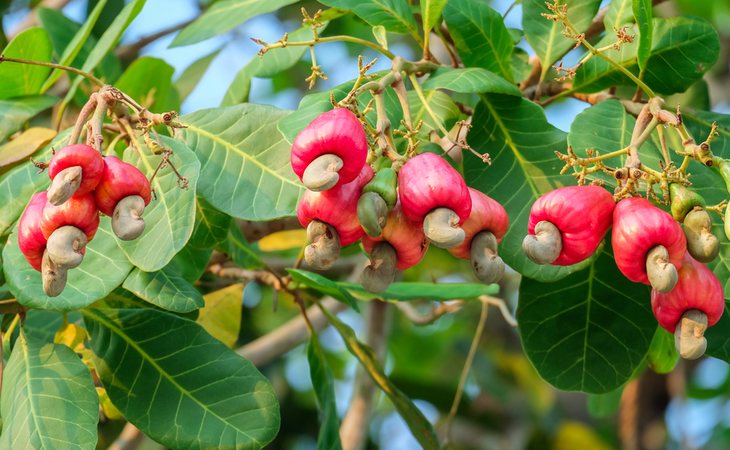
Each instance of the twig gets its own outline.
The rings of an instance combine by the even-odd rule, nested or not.
[[[440,302],[436,305],[433,305],[429,311],[425,313],[420,312],[415,308],[411,302],[400,302],[396,303],[397,308],[415,325],[420,326],[430,325],[444,315],[458,311],[462,308],[465,302],[461,301],[457,301],[453,302]]]
[[[104,82],[92,74],[76,68],[59,64],[47,62],[30,60],[8,57],[4,55],[0,55],[0,63],[8,62],[39,66],[62,70],[79,75],[85,78],[100,87],[104,85]]]

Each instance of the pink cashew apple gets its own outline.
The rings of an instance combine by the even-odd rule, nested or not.
[[[52,181],[51,185],[48,190],[48,201],[55,205],[59,205],[67,200],[73,195],[82,195],[93,191],[101,179],[104,168],[104,163],[101,154],[92,147],[84,144],[75,144],[63,148],[54,154],[48,167],[48,174]]]
[[[300,224],[307,229],[307,234],[311,243],[305,248],[305,259],[310,266],[321,269],[329,268],[339,256],[340,248],[356,242],[365,234],[357,218],[357,203],[363,188],[373,178],[373,172],[369,165],[363,165],[359,176],[349,183],[341,184],[323,192],[306,191],[297,206],[297,214]]]
[[[354,113],[346,108],[336,108],[318,116],[295,137],[291,153],[291,165],[293,170],[307,188],[314,191],[323,191],[338,185],[349,183],[358,177],[366,161],[368,149],[367,137],[362,125]]]
[[[469,187],[472,208],[468,219],[463,223],[462,228],[465,233],[465,239],[463,243],[447,250],[456,257],[471,260],[473,270],[476,276],[485,283],[493,283],[499,281],[504,273],[504,263],[497,253],[497,245],[508,230],[508,216],[503,206],[485,194],[475,189]]]
[[[530,259],[539,264],[550,264],[564,266],[575,264],[588,258],[595,252],[610,226],[615,205],[612,195],[606,190],[598,186],[569,186],[556,189],[542,196],[533,204],[528,221],[528,233],[523,242],[523,250]]]
[[[645,198],[633,197],[619,201],[613,215],[612,245],[615,261],[620,271],[631,281],[649,284],[655,289],[662,292],[669,292],[676,285],[679,270],[686,252],[686,239],[681,227],[670,214],[658,208]]]
[[[441,157],[433,153],[423,153],[412,158],[405,163],[398,173],[398,185],[399,197],[405,216],[415,223],[423,223],[424,233],[434,245],[444,248],[450,248],[461,244],[465,238],[465,233],[461,226],[468,218],[471,211],[471,197],[462,176]]]
[[[121,160],[115,156],[106,156],[104,160],[104,170],[102,178],[95,191],[95,199],[100,212],[112,217],[112,228],[115,234],[122,240],[134,240],[144,232],[145,223],[142,217],[145,208],[151,200],[151,188],[150,183],[142,172],[134,166]]]

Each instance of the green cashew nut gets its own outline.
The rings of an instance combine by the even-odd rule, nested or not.
[[[701,195],[678,183],[670,183],[671,211],[673,218],[680,223],[686,218],[684,217],[696,207],[705,207],[705,200]]]
[[[687,240],[687,249],[691,256],[697,260],[706,263],[712,261],[718,256],[720,249],[720,244],[718,239],[712,232],[712,222],[708,212],[700,207],[697,207],[687,214],[682,225],[683,230]]]
[[[374,177],[363,189],[363,193],[372,192],[378,194],[385,202],[389,210],[393,208],[397,200],[397,173],[391,168],[388,167],[379,169]]]
[[[364,192],[358,200],[357,209],[357,215],[361,226],[368,235],[374,237],[379,237],[386,222],[389,210],[388,206],[382,196],[374,192]]]

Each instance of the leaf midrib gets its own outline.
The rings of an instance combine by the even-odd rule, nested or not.
[[[186,389],[184,388],[172,377],[148,354],[133,340],[126,334],[112,321],[90,309],[83,309],[81,314],[88,316],[107,327],[121,338],[130,346],[146,361],[163,377],[166,379],[183,394],[190,398],[204,410],[212,415],[228,426],[246,436],[254,442],[260,445],[260,442],[251,435],[235,426],[202,403]]]
[[[263,171],[268,173],[284,182],[296,187],[297,191],[301,189],[300,185],[289,179],[282,176],[247,153],[241,150],[229,142],[222,139],[216,135],[209,132],[192,124],[186,124],[187,128],[186,129],[205,137],[210,140],[218,143],[230,151],[238,154],[248,161],[259,167]],[[280,140],[283,140],[283,136]]]

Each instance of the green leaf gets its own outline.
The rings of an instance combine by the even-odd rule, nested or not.
[[[78,30],[65,48],[60,57],[58,63],[67,66],[71,65],[81,51],[106,4],[107,0],[99,0],[88,16],[84,24]],[[38,8],[37,12],[39,20],[45,27],[50,23],[54,23],[54,19],[60,16],[66,18],[58,11],[47,8]],[[41,92],[47,91],[63,74],[63,70],[57,69],[50,75],[41,88]]]
[[[448,1],[449,0],[423,0],[420,2],[422,21],[424,30],[424,34],[430,32],[439,21],[439,19]]]
[[[618,100],[607,100],[590,107],[578,114],[573,121],[568,138],[568,144],[579,157],[589,157],[586,150],[591,149],[603,154],[626,148],[631,140],[632,131],[636,122],[635,118],[629,114]],[[647,140],[641,147],[641,161],[651,167],[659,167],[661,157],[660,152],[651,140]],[[613,176],[600,172],[589,178],[602,180],[607,186],[616,187],[616,180]],[[606,160],[606,165],[620,167],[625,163],[626,156],[622,156]]]
[[[0,100],[16,97],[35,95],[41,93],[41,87],[51,69],[46,67],[9,62],[3,62],[0,66]],[[35,27],[24,30],[9,42],[2,53],[4,57],[46,62],[51,61],[52,47],[48,34],[44,29]]]
[[[188,126],[180,133],[189,147],[194,148],[202,164],[198,187],[200,194],[216,208],[230,215],[244,219],[263,221],[295,214],[296,204],[304,189],[290,167],[290,146],[276,129],[278,121],[289,113],[270,106],[245,104],[225,108],[207,109],[185,115],[180,119]]]
[[[178,34],[169,47],[179,47],[193,44],[227,32],[234,28],[259,15],[269,13],[296,2],[298,0],[222,0],[215,3],[192,23],[186,27]]]
[[[11,290],[21,304],[27,307],[64,311],[75,310],[86,306],[106,296],[122,283],[132,268],[131,264],[119,248],[113,235],[109,218],[103,217],[98,231],[93,240],[87,245],[84,260],[80,266],[68,272],[68,280],[64,291],[57,297],[48,297],[43,293],[40,273],[30,266],[20,251],[17,242],[17,231],[11,234],[3,251],[3,270]]]
[[[436,90],[431,90],[424,93],[425,102],[423,103],[415,91],[410,91],[407,93],[411,111],[413,123],[418,123],[423,120],[423,127],[420,132],[424,137],[424,139],[428,139],[428,135],[431,130],[439,130],[438,125],[426,108],[427,104],[436,117],[437,121],[445,125],[447,129],[452,127],[460,117],[461,112],[456,104],[450,96],[443,92]]]
[[[203,296],[195,287],[169,268],[164,268],[154,272],[145,272],[139,269],[133,269],[121,286],[143,300],[167,310],[180,313],[189,312],[204,306]]]
[[[618,30],[627,24],[633,23],[634,18],[632,6],[633,0],[612,0],[604,17],[604,26],[608,34],[612,34],[614,30]]]
[[[730,362],[730,315],[726,306],[725,310],[719,322],[707,330],[705,334],[707,345],[706,355],[720,359],[727,362]]]
[[[187,67],[174,83],[180,97],[181,101],[184,101],[192,92],[207,71],[212,62],[220,53],[222,49],[219,48],[211,53],[197,60]]]
[[[458,52],[465,66],[470,67],[481,67],[501,76],[509,81],[512,81],[512,71],[510,64],[513,46],[511,37],[500,14],[488,6],[485,2],[478,0],[450,0],[443,12],[443,15]]]
[[[264,264],[258,249],[254,248],[246,239],[236,221],[232,221],[229,228],[226,241],[217,249],[228,254],[237,266],[244,268],[262,268]]]
[[[310,375],[319,406],[321,426],[318,435],[317,446],[318,450],[342,449],[339,433],[340,423],[337,412],[333,376],[332,371],[328,365],[327,360],[316,333],[312,331],[307,349],[307,357],[310,369]]]
[[[675,347],[674,335],[661,327],[657,327],[657,329],[652,340],[647,357],[647,362],[653,371],[660,374],[667,374],[673,371],[679,361],[679,354]]]
[[[146,0],[131,0],[116,17],[110,26],[104,32],[93,49],[89,54],[81,68],[84,72],[89,72],[93,71],[110,51],[116,46],[124,32],[141,10],[146,2]],[[83,78],[76,77],[63,100],[63,105],[66,105],[74,96]]]
[[[520,335],[526,355],[544,379],[561,390],[578,390],[591,393],[607,393],[623,385],[643,361],[649,349],[656,327],[656,322],[651,311],[649,287],[628,281],[617,268],[607,246],[586,270],[571,275],[555,283],[546,284],[523,278],[520,287],[520,300],[517,311]]]
[[[77,355],[67,347],[43,342],[21,332],[17,340],[4,371],[0,409],[3,420],[2,434],[0,438],[0,447],[7,449],[55,449],[62,448],[72,450],[95,449],[97,442],[97,427],[99,402],[89,370]]]
[[[356,357],[365,370],[371,377],[377,386],[387,395],[402,418],[410,429],[413,436],[419,443],[423,449],[439,449],[440,447],[438,439],[432,425],[406,395],[401,392],[390,380],[386,375],[382,366],[370,347],[360,342],[357,338],[353,330],[325,308],[320,308],[329,321],[341,336],[351,354]]]
[[[6,140],[9,136],[22,128],[26,122],[37,115],[41,112],[53,106],[58,99],[55,97],[50,96],[32,95],[34,96],[20,97],[9,100],[0,100],[0,116],[2,119],[0,122],[0,142]],[[4,65],[11,65],[11,63],[0,64],[0,68]]]
[[[82,313],[90,335],[90,346],[94,353],[93,360],[99,376],[115,406],[124,414],[125,418],[153,439],[168,447],[176,448],[258,449],[270,442],[278,432],[280,421],[278,402],[270,383],[252,364],[209,335],[197,323],[157,310],[133,309],[84,309]]]
[[[195,224],[190,241],[193,246],[197,248],[202,248],[213,247],[225,241],[228,235],[232,220],[230,216],[216,209],[202,197],[198,195],[196,202]]]
[[[189,243],[175,255],[166,268],[177,274],[190,283],[194,283],[203,275],[214,250],[210,248],[197,249]]]
[[[355,298],[344,288],[338,283],[316,273],[297,269],[287,269],[293,280],[324,294],[329,295],[347,304],[356,311],[359,311],[359,307]]]
[[[10,230],[12,226],[21,215],[32,195],[38,191],[45,190],[50,183],[49,177],[45,174],[41,174],[30,160],[15,167],[0,177],[0,236],[6,235]],[[52,149],[61,145],[68,137],[70,131],[66,130],[58,134],[38,155],[39,160],[50,159]]]
[[[556,280],[581,268],[576,266],[560,267],[549,265],[538,265],[529,260],[522,251],[522,242],[527,231],[527,223],[531,206],[541,195],[561,186],[576,184],[570,175],[558,175],[564,164],[554,156],[554,151],[564,152],[566,148],[566,134],[548,123],[542,109],[534,103],[520,97],[492,94],[485,94],[475,108],[469,140],[470,145],[479,152],[491,154],[492,165],[488,166],[470,152],[465,154],[464,175],[468,185],[485,193],[502,204],[508,213],[510,226],[499,247],[499,253],[508,265],[524,275],[542,281]]]
[[[180,99],[175,87],[172,82],[172,77],[174,73],[174,68],[161,59],[145,56],[134,60],[115,83],[115,87],[152,111],[158,112],[167,111],[178,111],[180,107]]]
[[[239,283],[209,293],[204,296],[205,305],[199,312],[197,322],[212,336],[232,348],[236,345],[240,331],[244,285]]]
[[[418,42],[422,41],[418,32],[418,28],[408,3],[406,0],[360,0],[356,2],[349,0],[319,0],[320,3],[331,7],[350,10],[370,25],[372,26],[383,25],[389,32],[409,34]]]
[[[637,52],[637,61],[640,71],[644,71],[651,52],[653,32],[652,7],[652,0],[633,0],[633,13],[639,29],[639,40]]]
[[[387,300],[405,301],[418,300],[445,301],[457,299],[472,299],[484,295],[495,295],[499,293],[499,285],[495,284],[459,283],[445,283],[411,282],[399,282],[393,283],[384,291],[376,295],[365,290],[360,284],[341,282],[337,284],[359,298],[366,299],[380,298]]]
[[[654,18],[653,23],[652,49],[644,73],[644,82],[657,92],[663,94],[682,92],[703,76],[717,61],[720,47],[717,33],[710,23],[698,18],[682,17]],[[634,84],[611,64],[601,58],[592,58],[577,70],[572,89],[581,92],[595,92],[617,84]],[[638,44],[636,40],[632,43],[622,45],[620,50],[607,50],[606,55],[638,76],[637,53]],[[606,36],[595,46],[599,47],[615,42],[615,36]],[[629,34],[637,34],[636,26],[629,30]]]
[[[235,76],[223,98],[220,106],[230,106],[248,101],[251,85],[251,80],[255,77],[269,78],[294,66],[309,48],[302,46],[290,46],[285,48],[270,50],[262,56],[255,55]],[[311,39],[312,31],[310,27],[302,27],[289,34],[289,40],[293,42]]]
[[[78,23],[65,16],[61,11],[47,8],[39,8],[38,16],[40,22],[49,35],[54,49],[54,53],[59,60],[69,49],[73,48],[72,41],[75,41],[76,37],[85,32],[84,25]],[[109,81],[115,80],[121,73],[121,64],[113,53],[105,55],[93,71],[97,75]],[[92,31],[87,37],[82,40],[80,49],[68,65],[75,67],[81,67],[96,46],[97,40]],[[50,87],[50,81],[57,76],[55,70],[44,84],[43,88]],[[107,7],[102,12],[94,28],[98,25],[108,11],[113,8]]]
[[[448,68],[444,67],[438,69],[423,83],[422,88],[426,90],[437,89],[445,89],[456,92],[463,93],[496,93],[520,96],[521,93],[517,86],[509,82],[503,78],[485,69],[479,68]]]
[[[554,62],[561,58],[566,52],[575,46],[575,40],[563,36],[564,26],[561,22],[548,19],[541,14],[552,14],[544,0],[524,0],[523,5],[523,12],[522,21],[526,40],[535,51],[540,60],[542,69],[540,78],[541,82],[551,69]],[[567,5],[567,14],[571,22],[579,33],[585,32],[591,24],[601,2],[600,0],[559,0],[560,6]]]
[[[160,170],[150,184],[156,195],[145,209],[143,217],[146,224],[145,232],[137,239],[130,241],[117,240],[121,248],[134,265],[147,272],[153,272],[167,265],[174,255],[184,247],[191,235],[195,224],[195,192],[200,168],[200,164],[194,152],[179,140],[160,135],[161,143],[174,151],[170,159],[179,173],[188,179],[188,187],[184,189],[179,188],[177,175],[169,167]],[[129,148],[125,153],[125,160],[137,167],[149,178],[154,172],[163,156],[150,154],[145,151],[141,153]]]

